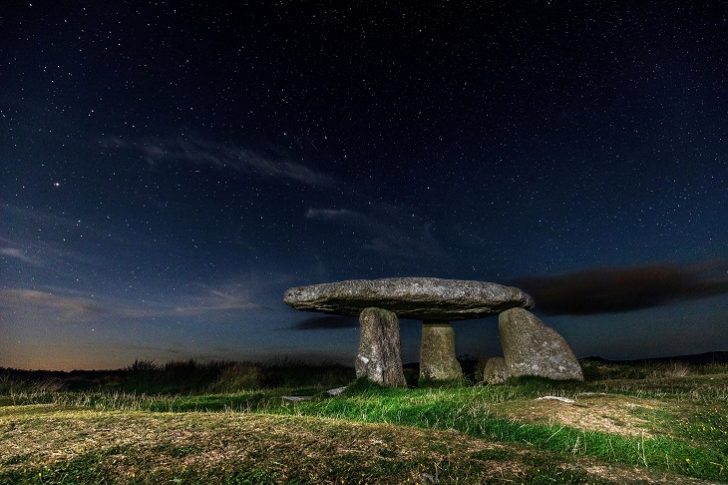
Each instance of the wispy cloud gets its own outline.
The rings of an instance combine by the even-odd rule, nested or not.
[[[135,235],[127,228],[119,224],[112,226],[108,219],[103,221],[75,217],[64,210],[41,209],[0,201],[0,256],[13,258],[31,265],[44,268],[46,273],[61,273],[67,270],[67,265],[76,268],[80,265],[97,268],[108,267],[108,261],[102,256],[101,252],[88,250],[91,240],[107,248],[114,246],[133,247],[136,251],[141,246],[150,246],[151,242]]]
[[[333,209],[329,208],[321,209],[309,208],[305,214],[305,218],[347,225],[354,227],[366,234],[367,238],[362,245],[364,249],[387,256],[408,259],[431,258],[446,258],[447,254],[443,250],[432,232],[432,227],[430,223],[413,219],[406,224],[399,222],[394,218],[382,215],[378,217],[347,209]]]
[[[561,275],[529,278],[513,281],[514,285],[522,288],[534,297],[537,310],[550,314],[562,314],[581,315],[626,312],[634,310],[668,305],[678,301],[728,294],[728,261],[712,261],[700,264],[679,264],[671,263],[614,268],[596,268]]]
[[[23,240],[13,240],[0,236],[0,243],[8,245],[0,249],[0,256],[15,258],[19,260],[34,266],[57,266],[61,263],[79,263],[87,265],[96,265],[99,263],[98,259],[84,254],[80,252],[61,247],[60,245],[47,241],[27,238]],[[25,249],[18,249],[21,247]]]
[[[133,301],[109,297],[100,297],[87,292],[54,288],[35,289],[23,288],[9,288],[0,290],[0,308],[11,309],[14,313],[61,322],[77,322],[86,321],[95,316],[125,320],[151,319],[165,317],[193,317],[226,312],[232,313],[266,308],[254,302],[245,295],[212,289],[202,295],[193,295],[183,298],[184,304],[164,303],[142,300]]]
[[[293,181],[311,187],[331,189],[341,185],[341,181],[333,176],[299,162],[269,157],[255,151],[242,147],[230,145],[222,145],[199,139],[181,138],[170,140],[129,141],[116,137],[107,137],[100,140],[101,145],[109,148],[130,150],[142,155],[148,163],[153,165],[163,162],[183,162],[211,166],[223,170],[230,170],[243,174]]]
[[[226,312],[248,310],[263,309],[264,307],[251,301],[247,294],[237,294],[227,291],[223,291],[211,289],[207,294],[202,296],[191,298],[191,304],[187,305],[178,306],[174,308],[174,312],[179,315],[186,316],[191,316],[204,314],[214,312]]]
[[[71,217],[62,210],[60,214],[28,207],[17,205],[7,202],[2,202],[0,205],[0,211],[3,216],[12,218],[24,222],[24,224],[36,227],[86,228],[80,219]]]
[[[15,259],[25,263],[37,266],[41,264],[40,261],[27,255],[23,250],[13,247],[0,247],[0,256],[2,256]]]
[[[53,292],[22,288],[0,289],[0,306],[16,310],[35,310],[41,313],[46,313],[50,312],[63,319],[81,320],[95,314],[103,312],[103,308],[95,303],[92,299],[54,293]]]
[[[306,217],[312,219],[316,219],[330,221],[343,221],[362,222],[367,218],[363,214],[346,209],[319,209],[309,208],[306,213]]]
[[[90,233],[94,231],[80,219],[70,217],[64,213],[60,214],[17,205],[6,202],[0,202],[0,243],[6,246],[0,251],[1,255],[13,257],[37,266],[55,264],[65,260],[76,263],[93,264],[95,259],[47,240],[37,238],[41,234],[48,235],[61,233],[71,230],[77,230],[83,233]]]

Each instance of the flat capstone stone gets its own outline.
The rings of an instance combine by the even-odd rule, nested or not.
[[[499,313],[513,307],[528,308],[533,307],[533,298],[518,288],[482,281],[446,279],[425,277],[402,277],[367,280],[350,280],[289,288],[285,293],[284,302],[298,310],[358,316],[364,308],[375,307],[393,311],[398,317],[433,321],[448,321],[480,318]]]

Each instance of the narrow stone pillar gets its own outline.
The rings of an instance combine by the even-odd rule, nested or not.
[[[424,321],[422,329],[420,360],[420,380],[454,380],[463,378],[462,369],[456,357],[454,328],[447,322],[432,322]]]
[[[365,377],[374,382],[386,387],[406,387],[400,351],[400,337],[399,322],[395,313],[381,308],[370,307],[364,309],[360,314],[360,338],[359,347],[355,363],[356,377]]]

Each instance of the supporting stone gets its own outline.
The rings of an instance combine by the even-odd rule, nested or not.
[[[488,384],[499,384],[504,382],[509,376],[507,368],[503,357],[492,357],[487,361],[483,371],[483,381]]]
[[[420,380],[452,380],[461,379],[463,376],[461,367],[456,357],[454,328],[447,322],[423,322],[420,357]]]
[[[583,381],[583,373],[579,363],[565,339],[553,329],[545,325],[534,315],[526,310],[519,308],[513,308],[499,314],[499,330],[505,365],[509,376],[538,376],[556,380],[578,380]]]
[[[355,363],[356,377],[365,377],[378,384],[388,387],[406,387],[400,352],[400,339],[399,322],[396,314],[390,311],[379,308],[371,307],[364,309],[360,314],[360,338],[359,347]]]

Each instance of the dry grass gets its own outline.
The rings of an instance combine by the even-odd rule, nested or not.
[[[680,477],[673,475],[666,475],[652,474],[645,470],[637,469],[625,469],[603,464],[593,464],[585,467],[586,472],[595,479],[620,484],[632,483],[682,485],[696,484],[694,485],[712,483],[701,480],[685,477]]]
[[[5,471],[24,468],[27,464],[51,466],[56,462],[76,459],[91,451],[104,455],[103,467],[120,483],[144,476],[169,476],[192,468],[198,472],[240,468],[244,466],[262,466],[282,481],[293,478],[318,483],[333,483],[338,476],[371,478],[386,461],[399,473],[391,478],[401,482],[418,482],[423,474],[435,477],[444,473],[454,459],[466,476],[475,464],[469,455],[505,449],[503,445],[463,440],[452,432],[432,432],[389,425],[370,425],[329,419],[229,413],[157,414],[130,412],[63,411],[47,406],[31,406],[24,409],[28,413],[4,412],[0,418],[0,454],[7,465],[1,468]],[[489,466],[486,473],[478,472],[479,478],[523,474],[522,466],[516,461],[502,460],[495,466]]]
[[[618,434],[625,436],[638,436],[651,437],[650,432],[646,428],[647,421],[636,414],[637,410],[657,408],[665,404],[659,401],[622,395],[598,393],[594,394],[585,393],[575,396],[575,403],[567,403],[556,400],[517,400],[493,405],[491,409],[494,414],[520,421],[546,423],[551,425],[558,424],[580,429]]]
[[[294,404],[280,402],[281,389],[217,394],[176,396],[91,392],[53,392],[23,387],[0,398],[0,484],[160,483],[365,483],[707,483],[699,478],[724,481],[728,448],[725,406],[728,387],[728,373],[709,374],[691,367],[689,376],[681,366],[642,367],[633,369],[623,366],[606,379],[580,384],[527,379],[496,386],[426,388],[399,390],[354,383],[347,394],[334,398],[318,396],[313,388],[300,391],[316,395],[312,400]],[[535,399],[543,395],[574,399],[574,403]],[[625,372],[638,373],[639,377],[627,378]]]
[[[564,461],[549,454],[514,445],[487,442],[452,431],[427,430],[384,424],[368,424],[322,418],[231,413],[169,413],[157,414],[133,411],[64,410],[54,405],[0,407],[0,472],[5,473],[51,469],[65,462],[85,459],[112,483],[124,483],[135,480],[144,483],[173,479],[193,471],[198,476],[221,477],[236,470],[257,469],[279,482],[291,480],[307,483],[339,483],[343,476],[349,484],[355,477],[363,483],[448,483],[456,477],[462,483],[483,483],[526,480],[551,467],[547,473],[554,477],[564,473],[595,481],[660,483],[664,478],[644,471],[619,466],[601,467],[589,459],[577,458],[567,465],[555,465]]]

